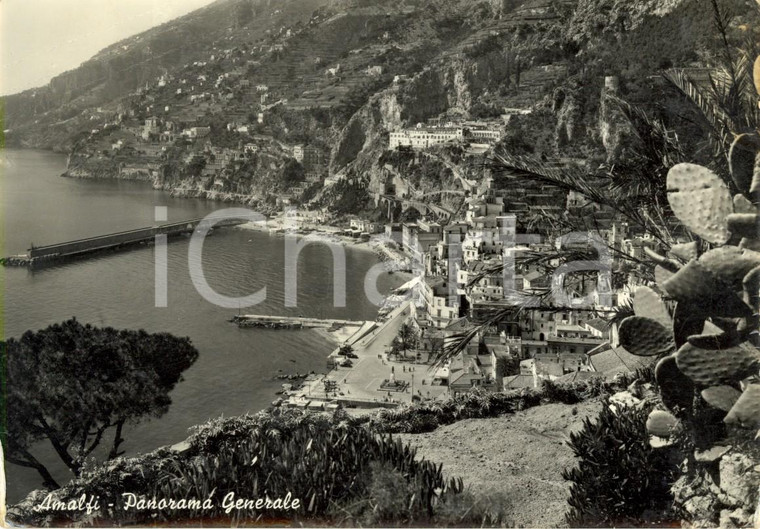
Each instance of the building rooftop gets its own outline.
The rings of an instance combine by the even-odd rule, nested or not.
[[[537,271],[533,271],[531,272],[527,272],[529,273],[523,275],[524,279],[528,280],[529,281],[535,281],[541,278],[543,278],[548,277],[544,273]]]
[[[590,332],[585,328],[579,325],[573,324],[563,324],[561,323],[556,325],[556,330],[566,332],[576,332],[586,334]]]
[[[652,358],[637,356],[630,353],[622,347],[617,347],[590,356],[590,364],[596,371],[607,376],[614,376],[614,374],[632,372],[642,367],[646,367],[652,363]]]
[[[592,337],[561,337],[550,335],[547,338],[547,342],[552,343],[565,343],[572,344],[591,345],[595,345],[601,343],[602,338]]]
[[[599,377],[603,377],[603,374],[601,373],[589,371],[576,371],[564,375],[556,379],[554,382],[559,383],[565,383],[578,382],[588,380],[592,378]]]
[[[503,378],[503,387],[505,390],[512,389],[535,388],[533,375],[514,375]]]
[[[456,320],[452,321],[449,325],[445,327],[445,331],[450,332],[461,332],[469,330],[474,326],[467,317],[463,317]]]
[[[595,318],[588,321],[587,320],[586,325],[600,332],[605,332],[609,330],[609,326],[607,321],[601,318]]]

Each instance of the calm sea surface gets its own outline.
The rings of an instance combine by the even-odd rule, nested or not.
[[[122,447],[131,455],[183,440],[191,427],[213,418],[259,411],[273,401],[282,381],[272,379],[277,374],[325,370],[325,358],[333,346],[313,331],[239,329],[227,321],[237,311],[213,306],[197,293],[188,274],[188,238],[169,243],[168,258],[168,308],[154,308],[154,250],[146,247],[35,271],[4,268],[4,336],[15,337],[30,329],[38,329],[73,316],[95,325],[168,332],[191,338],[201,355],[172,393],[173,403],[167,415],[127,428]],[[2,255],[23,254],[31,243],[41,245],[152,225],[155,206],[168,206],[169,222],[201,217],[226,205],[209,201],[173,198],[140,182],[78,180],[59,177],[65,169],[64,156],[39,151],[5,150],[0,168],[4,231]],[[229,296],[244,296],[267,286],[267,301],[247,310],[251,313],[283,314],[350,319],[375,319],[377,308],[364,296],[364,273],[378,261],[372,253],[347,249],[347,308],[332,307],[332,256],[327,246],[309,245],[301,253],[298,274],[299,295],[297,308],[284,308],[284,238],[240,229],[219,229],[205,241],[203,261],[207,280],[219,293]],[[9,504],[42,484],[36,472],[7,464]],[[70,477],[46,444],[41,443],[32,450],[64,482]],[[383,293],[398,285],[399,279],[383,275],[377,283]]]

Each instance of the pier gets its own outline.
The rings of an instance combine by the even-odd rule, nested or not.
[[[344,326],[361,326],[367,324],[364,321],[297,317],[264,315],[235,315],[231,321],[241,327],[259,327],[276,329],[281,328],[326,328]]]
[[[27,250],[27,254],[1,258],[0,263],[4,266],[24,266],[31,267],[42,266],[72,259],[84,258],[101,252],[119,250],[141,245],[153,243],[156,235],[165,235],[170,238],[185,234],[192,234],[203,220],[203,218],[194,219],[109,234],[43,246],[33,246]],[[247,220],[233,219],[215,220],[214,228],[243,224]]]

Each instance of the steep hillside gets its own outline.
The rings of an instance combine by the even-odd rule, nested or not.
[[[709,2],[672,1],[628,3],[617,0],[499,1],[341,0],[220,0],[208,7],[110,47],[77,69],[57,77],[48,86],[6,98],[6,142],[11,146],[50,148],[71,153],[69,176],[140,178],[177,193],[272,205],[284,191],[296,202],[315,199],[329,206],[335,191],[320,190],[323,177],[346,178],[365,192],[360,207],[392,188],[410,189],[410,199],[429,197],[445,209],[455,211],[460,201],[453,195],[433,194],[443,189],[466,193],[487,176],[482,170],[482,152],[461,142],[430,150],[399,165],[388,154],[389,132],[429,121],[480,120],[501,131],[507,150],[587,163],[613,162],[628,140],[614,113],[604,109],[602,94],[607,77],[618,95],[657,116],[688,142],[698,140],[681,96],[657,77],[667,68],[712,66],[721,52]],[[732,10],[731,35],[738,42],[757,28],[754,4],[746,0],[725,0],[725,7]],[[299,167],[287,169],[295,144],[311,146],[321,152],[314,178],[304,179]],[[204,140],[187,140],[186,132],[193,127],[209,128]],[[160,121],[155,131],[144,128],[148,117]]]
[[[584,419],[596,417],[601,406],[599,402],[590,401],[576,405],[548,404],[521,411],[503,418],[487,419],[470,419],[441,427],[431,433],[398,435],[401,440],[417,450],[417,458],[431,461],[447,461],[446,472],[451,475],[467,476],[464,484],[486,502],[490,496],[501,499],[508,498],[509,505],[501,506],[507,514],[508,521],[518,527],[564,527],[570,484],[562,478],[562,471],[575,465],[576,461],[567,442],[570,433],[580,431]]]
[[[114,44],[100,52],[77,68],[56,77],[46,86],[29,90],[5,98],[4,128],[13,130],[8,140],[43,147],[58,147],[61,136],[76,130],[65,125],[69,119],[74,120],[83,112],[97,112],[97,107],[115,100],[155,80],[160,75],[172,72],[186,64],[204,57],[222,43],[254,41],[271,34],[272,29],[305,21],[316,8],[329,3],[329,0],[219,0],[190,14]],[[48,135],[44,129],[50,126],[60,130],[59,134]]]

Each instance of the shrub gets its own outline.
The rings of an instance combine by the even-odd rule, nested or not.
[[[639,376],[644,376],[645,372],[639,372],[626,376],[622,376],[611,382],[596,377],[586,381],[564,384],[557,384],[546,380],[540,389],[527,389],[496,393],[480,389],[450,398],[442,402],[418,404],[391,410],[383,410],[374,415],[350,419],[353,425],[366,425],[372,430],[381,433],[421,433],[435,430],[438,426],[450,424],[463,419],[496,417],[522,410],[545,403],[555,403],[574,404],[588,399],[606,395],[625,387]]]
[[[572,482],[568,501],[570,508],[566,516],[567,523],[572,527],[638,526],[655,523],[677,522],[678,518],[671,513],[672,498],[670,487],[677,477],[678,471],[669,450],[654,449],[650,446],[646,423],[651,407],[613,409],[606,404],[596,420],[584,419],[582,429],[570,435],[569,443],[574,453],[580,460],[577,467],[563,471],[563,478]]]
[[[116,460],[111,464],[86,473],[54,493],[55,499],[64,502],[86,495],[98,495],[101,509],[90,516],[80,511],[57,511],[41,508],[39,495],[34,495],[17,510],[14,520],[30,525],[109,524],[116,519],[123,524],[199,523],[207,519],[236,525],[253,522],[283,520],[329,523],[351,521],[357,516],[383,523],[430,520],[436,507],[462,491],[461,479],[443,480],[442,467],[426,461],[416,461],[414,450],[387,436],[377,436],[367,429],[333,422],[331,417],[292,411],[213,421],[200,429],[190,440],[190,448],[183,455],[166,449],[140,458]],[[212,500],[207,509],[184,509],[177,506],[125,510],[125,493],[146,499],[157,498]],[[236,498],[253,499],[290,497],[301,502],[291,510],[282,510],[274,506],[226,511],[222,499],[232,493]],[[379,489],[390,477],[398,481],[394,498],[380,496]],[[358,505],[372,505],[371,509],[347,510]]]

